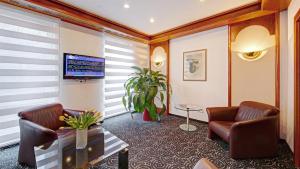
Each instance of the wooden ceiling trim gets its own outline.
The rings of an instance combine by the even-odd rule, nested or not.
[[[274,35],[275,33],[275,17],[274,12],[270,11],[260,11],[258,12],[257,12],[245,15],[241,18],[236,18],[231,21],[231,30],[232,32],[231,37],[232,41],[235,41],[236,37],[241,30],[250,25],[259,25],[263,26],[268,29],[271,35]],[[243,20],[243,22],[240,22],[240,20]],[[247,17],[248,16],[250,17]],[[266,22],[267,21],[269,22]]]
[[[128,35],[132,39],[146,43],[148,43],[149,37],[148,35],[141,33],[130,28],[114,22],[108,20],[100,17],[96,17],[96,15],[92,15],[89,13],[84,13],[83,10],[78,10],[74,8],[69,6],[65,6],[60,2],[52,0],[42,0],[44,1],[36,0],[0,0],[0,2],[4,2],[4,3],[27,9],[32,11],[44,14],[61,19],[63,21],[78,25],[92,29],[98,31],[102,31],[108,28],[119,32],[114,33],[119,34],[123,33]],[[111,30],[108,32],[112,32]]]
[[[287,9],[289,5],[291,2],[291,0],[261,0],[261,8],[262,10],[266,10],[281,11]]]
[[[44,1],[36,0],[25,0],[32,3],[38,4],[45,7],[48,7],[49,3],[54,5],[54,8],[61,12],[70,12],[70,14],[75,14],[75,16],[81,16],[91,20],[93,20],[99,24],[104,25],[102,26],[106,27],[132,35],[138,37],[148,39],[148,35],[144,33],[129,27],[105,18],[87,11],[71,5],[57,0],[42,0]]]
[[[290,0],[280,0],[276,1],[272,0],[263,0],[243,6],[227,11],[202,19],[190,23],[153,35],[148,35],[126,26],[112,21],[81,9],[57,0],[0,0],[2,2],[41,13],[58,18],[64,21],[98,31],[106,32],[117,36],[145,43],[149,43],[151,44],[166,41],[172,39],[215,28],[233,24],[272,14],[277,12],[274,7],[279,6],[281,10],[289,5]],[[263,9],[270,9],[268,10],[261,10]]]
[[[213,16],[198,20],[194,22],[184,25],[178,27],[161,33],[157,34],[151,36],[151,43],[157,43],[157,42],[175,38],[207,30],[223,26],[230,24],[230,20],[239,16],[253,12],[258,11],[261,9],[261,5],[259,2],[255,2],[257,3],[254,3],[237,8],[224,12],[218,14]]]

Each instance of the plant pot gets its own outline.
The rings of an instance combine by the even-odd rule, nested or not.
[[[157,113],[157,119],[156,120],[154,119],[155,120],[151,119],[151,118],[149,113],[147,109],[145,109],[143,115],[143,120],[146,121],[161,121],[161,118],[159,114]],[[162,111],[161,110],[161,108],[158,108],[157,111],[158,112]]]
[[[145,109],[143,115],[143,120],[146,121],[155,121],[153,120],[152,120],[149,113],[147,109]]]
[[[76,132],[76,149],[84,149],[87,145],[87,137],[88,129],[77,129]]]

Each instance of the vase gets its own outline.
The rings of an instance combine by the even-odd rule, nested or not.
[[[76,149],[84,149],[87,145],[87,137],[88,129],[77,129],[76,132]]]

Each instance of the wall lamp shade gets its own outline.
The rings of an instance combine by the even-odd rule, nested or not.
[[[165,63],[165,62],[167,55],[164,49],[165,48],[163,48],[159,46],[160,47],[156,47],[153,51],[152,60],[153,66],[157,68],[161,68]]]
[[[259,59],[263,57],[267,52],[268,48],[275,46],[275,35],[270,35],[268,29],[263,26],[257,25],[253,25],[245,28],[240,31],[237,36],[234,42],[232,42],[232,51],[237,52],[239,57],[244,60],[249,61],[254,61]]]

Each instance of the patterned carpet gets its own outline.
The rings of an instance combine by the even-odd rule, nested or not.
[[[199,159],[205,157],[209,159],[221,169],[292,169],[293,168],[292,154],[285,142],[281,142],[278,155],[277,157],[269,159],[260,159],[238,160],[231,159],[228,155],[228,145],[219,139],[214,141],[207,139],[207,124],[193,121],[191,122],[198,127],[198,131],[188,133],[178,128],[179,124],[184,123],[186,119],[173,116],[164,117],[160,123],[156,122],[143,122],[140,115],[135,115],[133,121],[128,113],[124,115],[109,119],[104,122],[104,127],[125,141],[130,144],[129,151],[129,169],[192,169],[193,167]],[[17,165],[18,145],[7,148],[0,149],[0,169],[25,169]],[[118,164],[117,155],[113,155],[113,156],[105,160],[98,166],[94,167],[94,169],[116,169]]]

